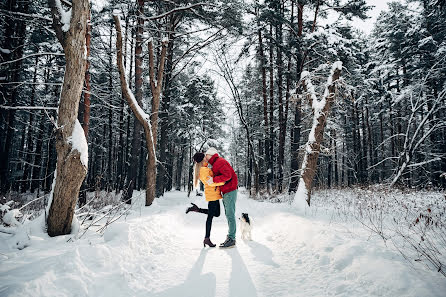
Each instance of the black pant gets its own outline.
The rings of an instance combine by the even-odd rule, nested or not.
[[[217,201],[209,201],[208,204],[208,209],[200,209],[200,213],[202,213],[207,214],[206,227],[206,232],[205,236],[206,238],[210,237],[210,235],[212,224],[213,217],[219,217],[220,215],[220,205],[219,200],[215,200]]]

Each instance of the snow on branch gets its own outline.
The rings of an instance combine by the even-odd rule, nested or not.
[[[313,102],[317,102],[317,98],[314,86],[311,81],[310,74],[308,71],[304,71],[301,73],[301,77],[302,83],[304,83],[306,85],[307,93],[308,93],[309,105],[313,107],[314,109]]]
[[[76,119],[72,134],[67,140],[70,143],[72,147],[72,151],[77,150],[80,154],[80,159],[83,165],[87,168],[88,168],[88,146],[84,131],[79,121]]]
[[[70,23],[71,15],[72,8],[71,8],[67,11],[66,12],[63,8],[60,0],[55,0],[55,4],[59,13],[60,17],[60,21],[62,25],[62,31],[66,32],[68,31],[70,27]]]

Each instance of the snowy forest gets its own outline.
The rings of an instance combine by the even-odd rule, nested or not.
[[[370,1],[362,0],[147,0],[3,0],[0,9],[0,295],[11,296],[327,296],[443,296],[446,289],[446,6],[445,0]],[[237,249],[203,252],[199,243],[204,229],[204,216],[183,213],[191,202],[205,206],[205,184],[194,186],[194,155],[212,147],[229,162],[238,178],[237,223]],[[253,241],[239,239],[239,218],[248,212],[253,222]],[[221,217],[215,220],[213,232],[224,238],[226,205]],[[97,284],[91,279],[95,273],[103,273]],[[47,269],[57,276],[43,273]],[[115,274],[104,273],[115,268]],[[21,276],[29,268],[29,276]]]

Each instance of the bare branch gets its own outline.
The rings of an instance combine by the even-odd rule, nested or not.
[[[145,17],[144,20],[155,20],[166,17],[167,16],[174,13],[192,9],[199,6],[205,6],[203,5],[212,6],[216,6],[209,3],[204,2],[200,2],[200,3],[193,4],[188,6],[180,7],[176,8],[162,14],[150,17]]]
[[[31,57],[37,56],[48,55],[58,56],[62,56],[66,55],[63,53],[59,53],[45,52],[43,53],[37,53],[28,55],[21,58],[4,62],[0,63],[0,66],[7,64],[16,62],[22,60],[27,59]]]
[[[20,110],[56,110],[59,108],[55,107],[35,106],[8,106],[0,105],[0,109]]]

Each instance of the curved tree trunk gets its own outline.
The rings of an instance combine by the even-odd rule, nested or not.
[[[143,62],[142,50],[144,27],[144,0],[138,0],[136,9],[137,25],[135,35],[135,45],[134,52],[135,56],[134,60],[135,64],[135,98],[138,105],[142,105],[143,89],[143,75],[142,77],[143,70],[142,66]],[[127,183],[125,187],[126,189],[126,197],[123,199],[130,203],[134,188],[136,187],[138,166],[140,159],[140,155],[139,153],[141,145],[141,125],[140,121],[136,120],[134,122],[133,136],[131,144],[130,157],[130,161],[128,173]]]
[[[65,75],[59,102],[56,138],[57,160],[56,174],[53,183],[53,190],[50,198],[49,211],[47,219],[48,235],[55,236],[70,233],[74,211],[81,184],[87,173],[88,151],[85,151],[86,141],[82,128],[77,120],[79,103],[84,82],[86,61],[85,50],[85,40],[89,10],[89,0],[72,0],[70,23],[61,23],[70,12],[65,11],[59,0],[49,0],[53,19],[53,25],[56,35],[64,50],[66,62]]]
[[[117,61],[121,84],[122,92],[139,123],[143,126],[145,135],[148,152],[146,179],[147,183],[146,188],[146,206],[150,206],[155,198],[156,182],[156,136],[159,104],[161,93],[165,59],[167,48],[167,41],[162,41],[162,47],[159,59],[159,65],[157,74],[155,79],[155,67],[153,45],[152,41],[149,41],[149,65],[150,83],[152,91],[152,112],[150,116],[142,110],[128,86],[125,76],[125,71],[123,63],[122,46],[122,37],[120,20],[118,16],[113,16],[117,33],[116,50],[117,48]]]

